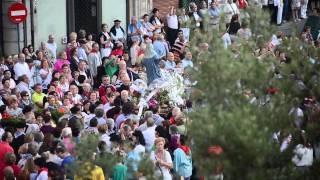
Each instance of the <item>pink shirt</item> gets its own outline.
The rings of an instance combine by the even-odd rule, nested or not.
[[[54,70],[61,72],[62,72],[62,67],[65,63],[66,64],[70,65],[70,62],[67,60],[58,59],[54,65]]]

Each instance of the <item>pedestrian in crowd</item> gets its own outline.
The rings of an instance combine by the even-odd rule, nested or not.
[[[106,24],[102,24],[101,27],[102,32],[99,35],[99,44],[101,56],[102,58],[105,57],[109,57],[109,56],[111,53],[113,46],[113,44],[111,40],[111,37],[108,31],[108,25]]]

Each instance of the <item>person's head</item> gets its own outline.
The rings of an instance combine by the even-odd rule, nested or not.
[[[29,94],[27,91],[23,91],[20,93],[20,97],[23,99],[21,100],[28,100],[30,95]]]
[[[121,21],[117,19],[118,20],[114,20],[114,26],[117,28],[119,28],[121,23]]]
[[[162,60],[159,62],[159,66],[162,70],[163,69],[165,68],[165,64],[166,64],[164,60]]]
[[[149,18],[149,15],[148,14],[144,14],[142,18],[144,22],[148,22]]]
[[[11,132],[7,131],[2,135],[1,139],[3,142],[12,143],[13,139],[13,136]]]
[[[132,25],[136,25],[137,23],[137,17],[136,16],[132,16],[131,19],[131,23]]]
[[[185,59],[190,60],[192,60],[192,55],[191,51],[187,51],[185,54]]]
[[[191,12],[197,12],[197,5],[193,2],[192,1],[189,5],[189,10],[190,8]]]
[[[97,127],[98,123],[97,117],[96,119],[95,117],[91,119],[89,125],[91,127]]]
[[[73,106],[70,110],[70,111],[73,115],[80,114],[80,108],[76,106]]]
[[[54,35],[50,34],[48,37],[48,43],[54,43],[55,38]]]
[[[129,97],[129,92],[127,90],[123,90],[122,92],[121,90],[121,99],[125,101],[127,101]]]
[[[132,135],[133,142],[136,144],[140,144],[144,146],[145,146],[146,142],[145,144],[145,140],[144,137],[141,131],[137,130],[135,130]]]
[[[181,39],[179,40],[184,39],[184,35],[182,30],[179,30],[178,33],[178,38]]]
[[[90,101],[97,101],[98,96],[97,92],[94,91],[90,93]]]
[[[70,84],[70,88],[69,86],[70,91],[72,94],[73,95],[79,94],[78,93],[78,87],[76,85],[72,84],[71,86]]]
[[[41,84],[37,84],[33,86],[35,87],[34,88],[35,92],[40,93],[38,94],[42,93],[42,85]]]
[[[18,101],[16,96],[14,95],[12,95],[7,98],[8,104],[9,107],[13,108],[17,108],[18,106]]]
[[[128,102],[124,103],[124,104],[122,108],[122,113],[126,115],[128,115],[132,113],[134,109],[134,104],[131,102]]]
[[[3,88],[8,89],[10,88],[10,79],[6,78],[1,80],[3,81],[2,82]]]
[[[107,24],[103,24],[101,25],[101,29],[103,32],[107,32],[108,30],[108,25]]]
[[[24,63],[25,61],[25,54],[21,53],[19,53],[18,58],[18,62],[20,63]]]
[[[207,4],[206,1],[202,0],[204,1],[201,1],[201,9],[203,9],[207,8]]]
[[[22,50],[22,53],[26,55],[26,56],[30,54],[29,49],[26,47],[25,46]]]
[[[156,17],[159,17],[160,13],[159,15],[159,9],[155,8],[152,10],[152,14]]]
[[[104,110],[100,108],[96,108],[95,111],[95,116],[98,118],[100,118],[104,116]]]
[[[233,0],[227,0],[229,4],[232,4],[233,2]]]
[[[151,117],[147,118],[147,122],[146,120],[147,127],[153,127],[154,125],[154,119]]]
[[[248,22],[247,21],[243,21],[241,24],[241,28],[244,29],[248,28]]]
[[[27,46],[30,53],[33,53],[34,52],[34,48],[31,44]]]
[[[67,55],[66,51],[61,51],[60,53],[59,51],[58,57],[63,60],[67,60]]]
[[[160,151],[164,150],[165,140],[163,137],[159,137],[155,139],[155,144],[157,152],[158,151]]]
[[[168,61],[169,61],[173,62],[174,60],[174,54],[171,52],[169,52],[167,56]]]
[[[87,64],[85,60],[81,60],[79,63],[79,70],[83,71],[86,70]]]
[[[110,84],[110,77],[106,75],[102,77],[102,84],[104,85],[106,85]]]
[[[99,52],[99,44],[97,43],[93,43],[92,48],[94,50],[97,52]]]
[[[238,14],[234,14],[231,19],[231,22],[235,22],[239,21],[239,15]]]
[[[217,0],[212,0],[211,4],[210,4],[212,8],[214,8],[218,6],[218,4]]]
[[[88,83],[83,83],[83,91],[86,92],[90,92],[91,90],[91,85]]]

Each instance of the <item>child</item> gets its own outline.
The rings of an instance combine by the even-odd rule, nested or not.
[[[301,0],[292,0],[291,4],[293,16],[294,21],[297,22],[295,21],[300,21],[301,19],[299,17],[299,13],[301,5]]]

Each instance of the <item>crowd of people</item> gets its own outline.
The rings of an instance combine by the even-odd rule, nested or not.
[[[19,179],[44,180],[49,178],[56,179],[85,179],[69,172],[67,168],[77,160],[76,145],[83,138],[89,135],[99,136],[98,154],[106,152],[114,154],[120,159],[111,172],[96,166],[88,176],[89,179],[103,179],[110,176],[115,180],[143,178],[143,174],[128,169],[127,164],[129,160],[139,161],[144,156],[148,156],[154,164],[155,175],[165,180],[169,180],[175,177],[187,180],[194,178],[191,149],[184,144],[188,134],[186,127],[187,119],[185,115],[193,109],[190,97],[178,98],[183,93],[189,94],[188,88],[193,84],[189,78],[188,70],[193,68],[193,55],[189,49],[190,36],[195,31],[215,30],[223,32],[222,41],[227,50],[238,39],[249,40],[252,36],[248,21],[242,20],[243,10],[250,6],[246,0],[220,2],[213,0],[208,7],[204,0],[199,9],[195,3],[190,3],[188,10],[182,9],[178,15],[176,7],[169,7],[169,12],[164,19],[160,16],[159,9],[154,8],[150,14],[145,14],[141,19],[133,16],[127,28],[121,27],[121,20],[114,20],[114,24],[111,28],[106,24],[102,24],[100,34],[96,39],[84,30],[70,33],[69,42],[64,50],[57,52],[57,46],[54,35],[49,35],[47,42],[42,42],[39,48],[35,48],[31,45],[22,49],[21,53],[14,55],[8,55],[0,59],[1,98],[0,103],[1,126],[0,131],[1,138],[0,149],[0,179]],[[278,52],[277,48],[281,43],[282,33],[276,36],[256,53],[259,59],[272,55],[284,63],[288,62],[285,52]],[[288,0],[280,1],[255,1],[261,8],[273,4],[278,7],[277,24],[281,24],[282,20],[288,18]],[[291,5],[293,19],[306,18],[306,5],[309,1],[292,0]],[[163,85],[167,81],[172,83],[176,79],[182,79],[181,87],[176,93],[168,92],[172,86],[166,92],[170,94],[165,100],[161,97]],[[300,37],[307,43],[320,47],[319,39],[313,39],[308,26]],[[199,44],[199,51],[207,51],[210,45],[204,42]],[[294,109],[291,113],[296,114],[297,118],[301,116],[302,110]],[[313,0],[311,8],[319,8],[320,4]],[[282,13],[281,6],[283,5],[283,17],[279,17]],[[53,118],[60,113],[59,119]],[[217,178],[224,178],[220,173]],[[221,22],[223,15],[225,22]],[[130,142],[128,146],[125,142]]]

